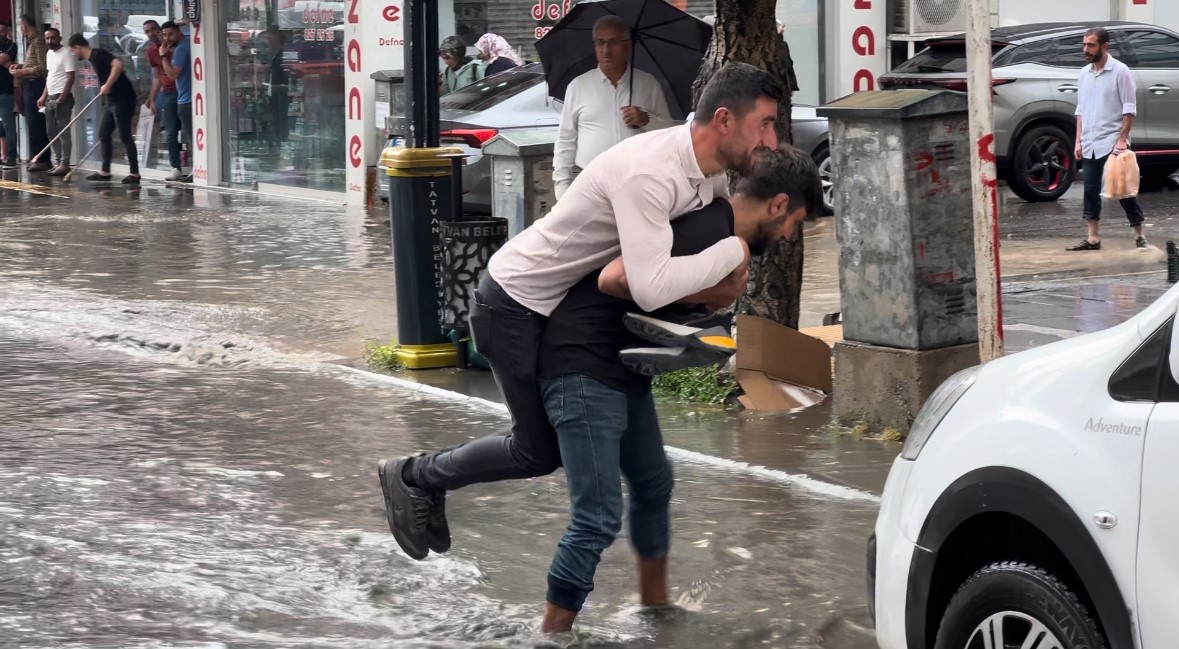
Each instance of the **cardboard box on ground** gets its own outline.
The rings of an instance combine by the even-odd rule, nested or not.
[[[734,320],[739,347],[736,356],[736,380],[745,393],[738,401],[749,410],[771,411],[790,410],[812,406],[822,401],[833,392],[832,359],[831,348],[826,342],[769,320],[754,316],[740,315]]]

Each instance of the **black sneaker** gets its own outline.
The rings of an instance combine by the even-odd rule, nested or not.
[[[127,185],[139,185],[141,180],[140,176],[128,175],[121,180],[122,184]]]
[[[431,506],[427,530],[428,545],[429,549],[437,553],[445,553],[451,548],[451,536],[445,512],[445,505],[446,491],[437,491],[430,495]]]
[[[1066,251],[1097,251],[1101,250],[1101,242],[1090,242],[1087,238],[1074,246],[1066,248]]]
[[[7,170],[14,170],[19,168],[19,165],[15,162],[10,160],[6,161],[0,162],[0,168]]]
[[[721,327],[712,327],[705,329],[666,321],[640,314],[626,313],[624,317],[624,324],[629,331],[646,340],[670,347],[690,347],[731,354],[736,351],[736,344],[729,334],[729,331]]]
[[[399,546],[407,555],[416,560],[423,560],[428,556],[429,544],[427,532],[432,505],[429,495],[423,490],[412,488],[405,484],[401,473],[409,459],[398,460],[394,465],[392,472],[388,471],[389,460],[383,459],[378,462],[378,473],[383,493],[388,524],[393,535]]]
[[[704,367],[725,363],[735,351],[724,351],[690,347],[655,347],[647,348],[635,347],[622,350],[619,355],[620,361],[624,367],[642,376],[653,377],[659,374],[676,371],[692,367]]]
[[[107,176],[97,172],[90,175],[86,178],[87,181],[102,182],[108,182],[112,180],[112,176],[108,174]]]
[[[1139,252],[1146,252],[1149,246],[1148,240],[1144,237],[1138,237],[1136,240],[1136,247]]]

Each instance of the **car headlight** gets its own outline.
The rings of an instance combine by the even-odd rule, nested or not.
[[[901,453],[902,457],[907,460],[916,460],[927,441],[950,410],[975,382],[981,366],[976,366],[956,373],[941,384],[924,404],[914,421]]]

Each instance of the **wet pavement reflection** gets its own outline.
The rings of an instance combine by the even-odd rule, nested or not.
[[[339,365],[354,360],[365,337],[387,336],[393,316],[388,227],[379,215],[273,199],[151,188],[92,201],[75,188],[72,200],[0,192],[0,439],[5,451],[0,471],[0,637],[13,644],[38,646],[481,647],[582,646],[615,647],[873,647],[865,605],[864,542],[876,517],[873,499],[827,497],[775,477],[686,459],[676,463],[672,585],[680,613],[653,616],[636,606],[632,562],[625,536],[605,555],[591,600],[576,635],[545,638],[536,631],[548,564],[567,517],[567,496],[561,475],[459,491],[448,500],[455,550],[421,563],[404,558],[387,532],[373,466],[376,458],[450,445],[504,428],[501,415],[372,382]],[[667,408],[668,437],[685,450],[766,465],[775,453],[796,453],[799,465],[818,467],[856,449],[798,428],[786,444],[790,418],[742,418],[739,437],[726,439],[709,414]]]

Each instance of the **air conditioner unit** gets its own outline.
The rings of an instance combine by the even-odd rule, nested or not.
[[[895,0],[892,4],[893,9],[892,22],[893,33],[914,35],[931,34],[945,34],[965,31],[969,0]]]

